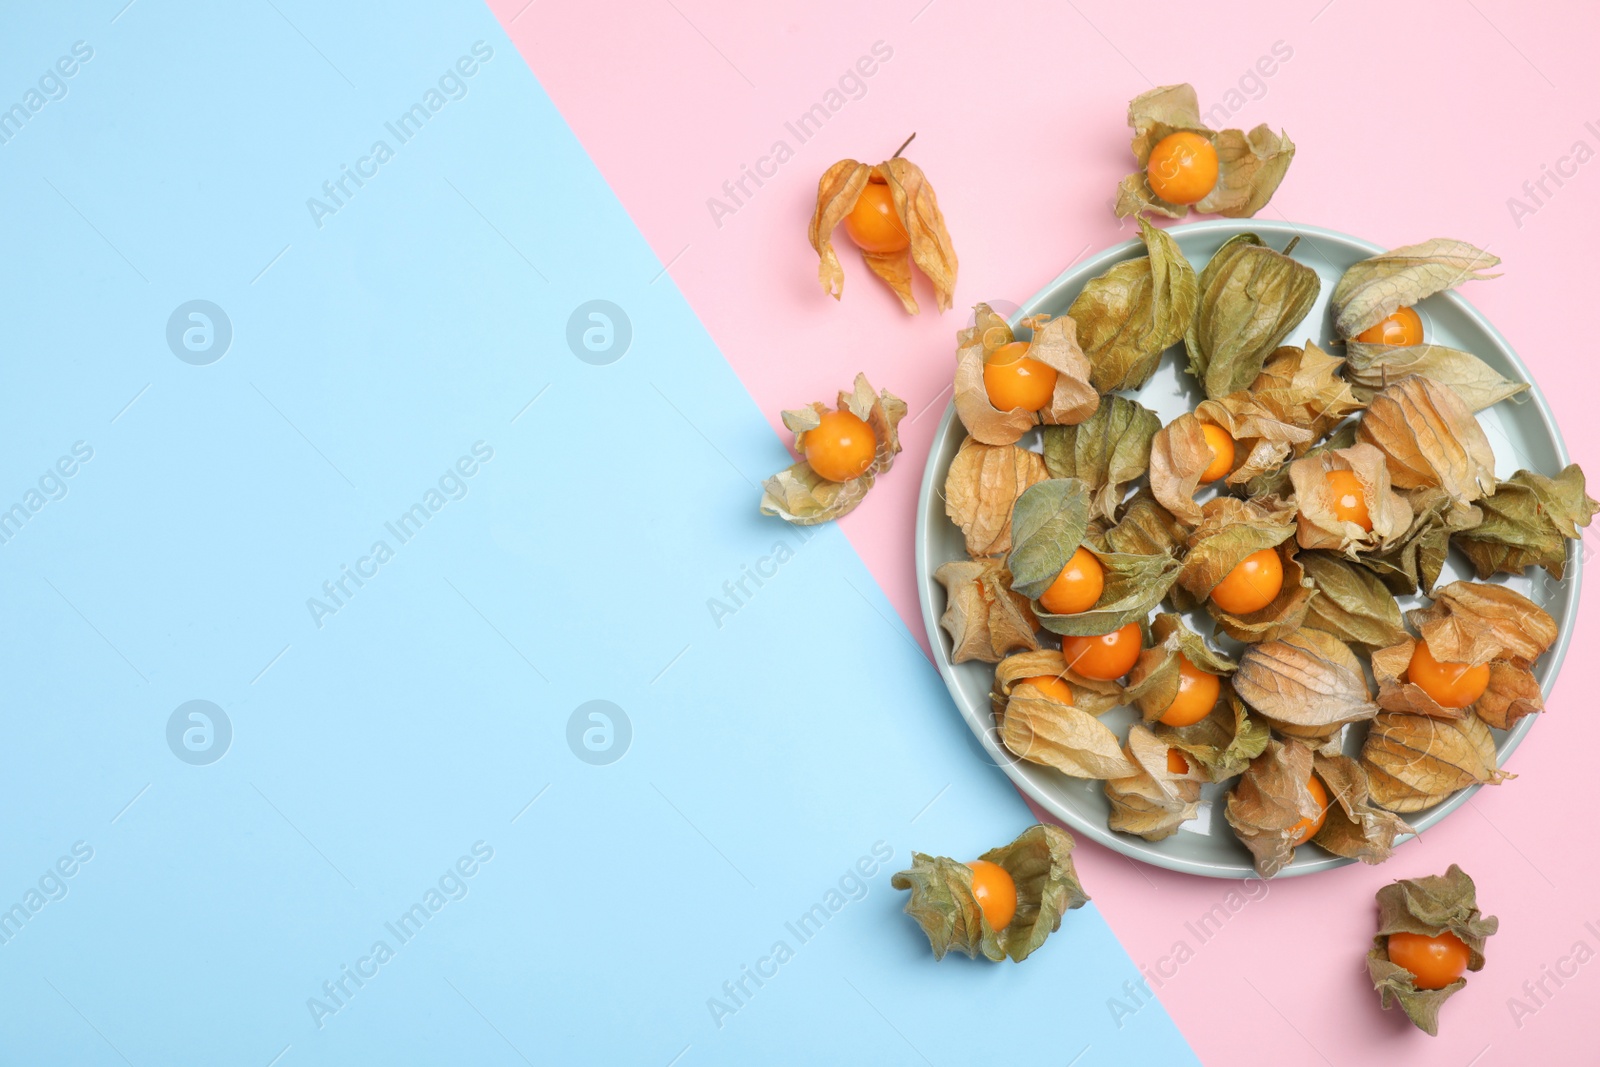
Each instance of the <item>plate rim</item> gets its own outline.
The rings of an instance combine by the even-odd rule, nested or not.
[[[939,496],[935,474],[937,450],[957,418],[953,397],[934,431],[919,488],[915,527],[915,560],[918,597],[925,630],[936,665],[957,710],[987,754],[1022,795],[1061,823],[1132,860],[1182,873],[1223,879],[1244,880],[1261,877],[1250,867],[1236,867],[1173,856],[1157,850],[1137,836],[1118,833],[1086,819],[1033,785],[1021,763],[996,740],[991,714],[986,722],[966,704],[944,645],[944,636],[933,607],[933,577],[928,565],[929,515],[931,501]],[[1299,237],[1312,243],[1317,236],[1352,245],[1376,256],[1386,250],[1380,245],[1334,230],[1287,220],[1213,219],[1164,227],[1165,232],[1175,238],[1192,234],[1256,232]],[[1528,366],[1499,330],[1455,289],[1436,295],[1450,302],[1487,335],[1529,386],[1528,396],[1549,431],[1562,470],[1571,462],[1560,427]],[[1011,323],[1034,313],[1074,276],[1093,276],[1144,248],[1142,240],[1133,238],[1072,262],[1025,301],[1011,317]],[[1569,596],[1555,645],[1550,651],[1548,683],[1543,687],[1546,701],[1553,695],[1566,655],[1582,594],[1582,552],[1572,554]],[[1328,854],[1290,863],[1273,877],[1300,877],[1354,864],[1357,860]],[[1425,831],[1456,811],[1482,787],[1480,783],[1458,791],[1412,823],[1418,831]],[[1508,733],[1497,750],[1497,762],[1503,767],[1534,725],[1535,715],[1528,715]],[[1396,849],[1418,835],[1405,835],[1396,840]],[[938,517],[948,522],[941,509]]]

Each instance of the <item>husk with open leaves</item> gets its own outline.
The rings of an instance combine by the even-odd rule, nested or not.
[[[1333,450],[1302,458],[1289,465],[1297,507],[1297,543],[1303,548],[1341,552],[1353,557],[1363,551],[1381,551],[1399,541],[1409,530],[1413,517],[1409,501],[1393,489],[1384,454],[1371,444],[1360,443],[1347,449]],[[1335,495],[1329,479],[1332,471],[1346,471],[1355,476],[1371,524],[1370,530],[1354,522],[1338,518]]]
[[[998,864],[1010,874],[1016,887],[1017,905],[1013,917],[1004,929],[996,930],[988,922],[972,891],[972,868],[956,860],[913,852],[911,868],[892,875],[891,886],[911,893],[904,910],[923,927],[937,960],[953,949],[975,959],[980,954],[994,962],[1008,958],[1019,963],[1037,950],[1059,926],[1066,912],[1083,906],[1089,899],[1082,889],[1071,854],[1076,844],[1069,833],[1051,824],[1036,824],[1007,845],[986,852],[979,859]]]
[[[1270,737],[1270,728],[1264,720],[1253,714],[1225,680],[1218,700],[1208,717],[1188,726],[1174,727],[1157,722],[1151,726],[1152,732],[1166,744],[1181,751],[1204,771],[1210,781],[1219,782],[1241,773],[1250,762],[1265,751]]]
[[[1210,647],[1204,639],[1188,627],[1181,615],[1164,612],[1157,615],[1150,626],[1150,640],[1128,675],[1127,696],[1140,711],[1147,723],[1157,721],[1167,710],[1179,693],[1181,661],[1186,660],[1195,668],[1222,677],[1232,676],[1238,665],[1225,654]]]
[[[1121,180],[1113,209],[1118,218],[1149,212],[1180,219],[1189,213],[1190,205],[1173,204],[1158,197],[1150,186],[1146,169],[1152,149],[1168,134],[1185,130],[1205,137],[1211,142],[1218,155],[1218,181],[1210,193],[1192,207],[1198,212],[1233,217],[1250,217],[1266,205],[1286,174],[1296,148],[1284,132],[1275,133],[1264,123],[1247,132],[1236,129],[1212,131],[1202,121],[1194,88],[1186,83],[1153,88],[1130,101],[1127,121],[1134,131],[1132,149],[1140,169]]]
[[[1118,263],[1085,284],[1067,312],[1077,323],[1083,349],[1092,368],[1091,382],[1097,390],[1138,389],[1148,381],[1165,349],[1181,340],[1194,313],[1197,297],[1197,277],[1173,238],[1139,218],[1139,231],[1149,254]]]
[[[1483,915],[1477,904],[1474,881],[1458,866],[1452,863],[1444,875],[1399,880],[1377,890],[1376,898],[1379,912],[1378,928],[1367,956],[1368,971],[1385,1010],[1397,1004],[1417,1027],[1432,1036],[1438,1035],[1438,1013],[1444,1002],[1467,984],[1462,977],[1437,990],[1419,990],[1415,984],[1416,976],[1388,958],[1388,937],[1399,932],[1436,938],[1448,932],[1465,944],[1469,954],[1467,969],[1475,973],[1484,967],[1486,939],[1498,931],[1498,918]]]
[[[933,284],[940,312],[949,309],[958,271],[958,261],[933,189],[920,168],[903,157],[896,157],[874,167],[847,158],[831,166],[819,181],[815,207],[809,230],[809,240],[819,256],[819,279],[825,292],[839,300],[845,275],[831,242],[834,230],[853,209],[869,181],[876,179],[888,185],[898,220],[909,240],[909,247],[896,253],[862,252],[864,263],[896,293],[908,314],[920,311],[912,292],[911,269],[913,262]]]
[[[1412,521],[1405,533],[1388,545],[1355,552],[1354,561],[1375,575],[1397,596],[1418,591],[1431,592],[1447,557],[1452,534],[1475,527],[1481,521],[1481,510],[1476,506],[1459,502],[1444,489],[1429,486],[1404,493],[1412,511]]]
[[[1169,769],[1168,754],[1172,747],[1141,724],[1134,724],[1130,729],[1124,752],[1137,771],[1128,777],[1106,780],[1104,789],[1112,810],[1107,823],[1112,830],[1136,835],[1153,842],[1168,838],[1184,823],[1196,816],[1203,783],[1207,780],[1204,771],[1186,760],[1187,771],[1174,772]]]
[[[1521,574],[1528,566],[1541,566],[1558,581],[1564,578],[1569,541],[1578,540],[1600,506],[1587,495],[1583,471],[1574,463],[1552,478],[1524,469],[1497,485],[1494,492],[1478,501],[1482,521],[1454,535],[1452,542],[1468,556],[1480,580],[1496,573]]]
[[[1304,620],[1313,590],[1295,556],[1293,508],[1274,500],[1242,500],[1232,497],[1218,497],[1204,504],[1202,523],[1189,535],[1187,551],[1171,594],[1180,611],[1203,605],[1219,627],[1230,636],[1247,643],[1277,639],[1299,627]],[[1208,598],[1212,590],[1246,557],[1263,549],[1275,549],[1283,565],[1283,584],[1276,598],[1266,606],[1245,616],[1225,612]]]
[[[1464,282],[1498,276],[1481,272],[1499,264],[1500,259],[1461,240],[1434,239],[1414,245],[1404,246],[1354,264],[1343,274],[1331,297],[1334,330],[1340,338],[1353,338],[1403,307],[1411,307],[1432,294],[1451,289]]]
[[[963,441],[948,470],[943,492],[947,515],[963,532],[968,554],[974,557],[1004,554],[1011,549],[1011,519],[1013,504],[1026,489],[1048,477],[1043,458],[1037,453],[1011,445],[987,446],[969,437]]]
[[[1091,636],[1109,633],[1133,622],[1144,622],[1170,589],[1179,571],[1179,561],[1166,551],[1148,554],[1108,551],[1090,543],[1083,546],[1097,558],[1103,570],[1104,587],[1100,598],[1090,609],[1074,614],[1052,614],[1036,600],[1032,607],[1043,628],[1059,635]]]
[[[953,560],[940,566],[934,576],[947,590],[947,604],[939,623],[950,635],[952,643],[951,662],[958,663],[974,660],[996,663],[1013,651],[1037,649],[1036,623],[1026,599],[1010,591],[1010,576],[1000,559],[987,558],[976,560]]]
[[[1017,339],[1015,330],[986,303],[974,307],[975,325],[958,332],[957,367],[954,380],[954,400],[957,413],[968,433],[982,443],[994,445],[1011,444],[1038,423],[1074,425],[1094,415],[1101,402],[1099,393],[1089,384],[1090,366],[1077,342],[1076,325],[1070,317],[1032,316],[1018,324],[1030,333],[1026,356],[1053,368],[1057,376],[1049,404],[1037,414],[1020,407],[1001,412],[990,401],[982,372],[987,356]]]
[[[1063,704],[1049,697],[1026,679],[1012,685],[999,726],[1001,740],[1007,750],[1020,759],[1053,768],[1072,777],[1095,779],[1120,778],[1133,773],[1133,768],[1124,755],[1116,734],[1097,717],[1082,708]]]
[[[874,461],[862,475],[844,482],[834,482],[821,478],[804,459],[764,481],[760,507],[762,514],[775,515],[797,525],[813,525],[843,517],[861,503],[879,475],[889,470],[901,448],[897,426],[906,413],[906,403],[886,390],[875,394],[865,374],[857,374],[852,391],[839,391],[836,409],[848,410],[869,425],[876,438]],[[821,416],[829,410],[823,405],[815,402],[810,407],[782,412],[783,423],[795,434],[795,451],[803,457],[805,435],[819,425]]]
[[[1047,677],[1059,679],[1069,687],[1073,695],[1071,705],[1092,715],[1100,715],[1124,704],[1126,699],[1123,687],[1117,681],[1090,679],[1078,674],[1070,668],[1059,649],[1040,649],[1011,654],[996,665],[994,692],[990,695],[997,726],[1003,722],[1006,704],[1015,688],[1028,678]]]
[[[1278,420],[1309,431],[1312,441],[1318,441],[1349,415],[1365,406],[1365,399],[1359,398],[1340,372],[1346,361],[1329,354],[1309,339],[1302,346],[1281,346],[1270,355],[1261,372],[1249,388],[1249,392]],[[1308,449],[1297,445],[1294,454],[1303,455]]]

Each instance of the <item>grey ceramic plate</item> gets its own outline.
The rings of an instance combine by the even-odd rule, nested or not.
[[[1207,785],[1200,816],[1162,842],[1154,843],[1107,829],[1109,807],[1100,782],[1070,778],[1052,769],[1016,760],[999,744],[989,705],[993,666],[976,662],[952,664],[950,639],[937,622],[945,607],[945,591],[932,575],[944,561],[966,558],[960,530],[946,517],[941,492],[950,463],[966,434],[951,404],[936,432],[920,492],[917,522],[917,569],[924,623],[941,672],[959,710],[987,754],[1029,798],[1076,831],[1138,861],[1199,875],[1240,879],[1253,875],[1250,857],[1222,816],[1221,785]],[[1254,232],[1280,251],[1298,235],[1296,258],[1317,271],[1323,283],[1317,304],[1284,343],[1302,343],[1308,338],[1326,347],[1333,337],[1327,299],[1346,267],[1383,249],[1343,234],[1285,222],[1220,220],[1177,226],[1169,230],[1198,272],[1222,243],[1240,232]],[[1552,476],[1568,464],[1566,451],[1545,400],[1535,384],[1526,403],[1505,401],[1478,415],[1496,454],[1497,475],[1504,477],[1523,467]],[[1472,351],[1510,380],[1533,382],[1527,370],[1501,335],[1461,297],[1446,292],[1418,305],[1428,340]],[[1548,696],[1565,653],[1578,602],[1581,562],[1573,552],[1565,582],[1555,582],[1538,569],[1505,582],[1540,603],[1559,622],[1561,638],[1534,670]],[[1064,314],[1084,284],[1117,262],[1145,254],[1143,243],[1130,240],[1071,266],[1017,312],[1018,317],[1039,313]],[[1182,344],[1165,353],[1159,371],[1135,397],[1167,422],[1204,398],[1183,367]],[[1314,873],[1352,862],[1307,844],[1279,877]],[[1463,803],[1474,790],[1467,789],[1407,820],[1423,832]],[[1509,732],[1495,732],[1502,764],[1531,728],[1537,716],[1529,716]],[[1453,553],[1440,582],[1473,577],[1465,560]],[[1124,707],[1102,717],[1122,737],[1135,715]],[[1346,751],[1355,755],[1365,731],[1352,727],[1345,740]],[[1538,782],[1523,780],[1504,788],[1538,788]],[[1021,443],[1037,448],[1036,431]],[[1416,606],[1417,598],[1402,598],[1402,607]]]

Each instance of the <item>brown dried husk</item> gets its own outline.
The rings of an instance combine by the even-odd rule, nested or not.
[[[1302,346],[1281,346],[1268,359],[1248,391],[1280,421],[1310,431],[1312,441],[1318,441],[1348,416],[1365,405],[1365,400],[1358,398],[1340,372],[1346,361],[1330,355],[1309,340]],[[1297,445],[1294,454],[1303,456],[1307,449]]]
[[[1300,628],[1281,639],[1254,644],[1243,653],[1233,680],[1234,687],[1244,701],[1281,733],[1319,742],[1336,738],[1346,724],[1370,719],[1377,714],[1359,657],[1338,638],[1322,630]]]
[[[1393,489],[1383,453],[1370,444],[1361,443],[1347,449],[1326,451],[1294,461],[1289,467],[1297,506],[1297,541],[1302,548],[1342,552],[1354,558],[1360,551],[1375,550],[1380,552],[1398,542],[1410,528],[1414,516],[1408,501]],[[1371,524],[1371,530],[1337,517],[1333,492],[1328,482],[1331,471],[1349,471],[1358,481]]]
[[[1039,454],[1011,445],[987,446],[969,437],[963,441],[949,468],[943,492],[947,515],[963,532],[968,553],[974,557],[1005,554],[1011,547],[1011,512],[1017,498],[1029,487],[1049,478],[1043,459]]]
[[[1121,778],[1134,773],[1134,767],[1123,754],[1116,734],[1092,714],[1080,708],[1062,704],[1048,697],[1034,685],[1024,680],[1012,687],[1000,726],[1000,737],[1007,750],[1020,759],[1051,767],[1073,777],[1093,779]]]
[[[1253,760],[1227,795],[1225,816],[1240,840],[1251,851],[1257,873],[1264,878],[1271,878],[1291,862],[1294,854],[1295,827],[1303,819],[1313,820],[1322,812],[1308,785],[1314,767],[1312,750],[1296,740],[1279,741],[1274,739],[1269,741],[1264,752]]]
[[[1089,418],[1100,405],[1100,396],[1089,383],[1090,366],[1076,340],[1076,325],[1070,317],[1053,318],[1043,314],[1024,319],[1020,325],[1032,332],[1026,356],[1050,366],[1058,375],[1049,405],[1037,414],[1020,407],[1003,412],[992,405],[982,376],[985,359],[996,350],[1016,340],[1015,331],[985,302],[974,307],[975,325],[958,332],[957,367],[954,382],[954,400],[959,418],[969,434],[980,442],[993,445],[1012,444],[1039,422],[1072,426]]]
[[[1172,747],[1158,738],[1144,725],[1134,724],[1130,730],[1124,754],[1136,768],[1136,773],[1126,777],[1106,780],[1104,789],[1112,810],[1107,823],[1111,830],[1136,835],[1153,842],[1168,838],[1183,824],[1196,816],[1205,776],[1195,764],[1186,762],[1189,769],[1179,775],[1168,770],[1168,754]]]
[[[1203,518],[1201,507],[1193,498],[1199,487],[1201,477],[1214,456],[1204,436],[1202,420],[1192,413],[1184,412],[1152,436],[1149,465],[1150,488],[1155,499],[1176,519],[1191,528],[1199,525]]]
[[[1346,373],[1355,396],[1365,401],[1390,384],[1412,374],[1430,378],[1454,389],[1474,412],[1483,410],[1504,399],[1521,397],[1530,388],[1529,384],[1507,380],[1475,355],[1461,350],[1435,344],[1396,345],[1372,344],[1351,340],[1346,343]]]
[[[844,273],[831,243],[834,230],[852,210],[870,179],[876,176],[888,185],[897,215],[909,239],[909,248],[893,253],[862,253],[865,264],[891,287],[908,313],[915,314],[920,310],[912,293],[911,268],[913,261],[933,285],[940,312],[950,308],[958,270],[958,261],[933,189],[921,170],[907,159],[897,156],[873,168],[848,158],[831,166],[819,181],[816,204],[809,230],[809,240],[819,256],[819,279],[825,292],[837,299],[842,295]]]
[[[1498,769],[1495,741],[1486,724],[1470,712],[1455,720],[1384,711],[1373,720],[1359,758],[1368,775],[1372,802],[1393,812],[1408,813],[1431,807],[1460,789],[1477,784],[1497,784],[1512,776]]]
[[[879,475],[889,470],[901,448],[897,427],[907,410],[906,403],[886,390],[875,394],[865,375],[857,373],[852,390],[838,392],[836,410],[847,410],[868,424],[877,440],[873,463],[862,475],[844,482],[831,482],[816,474],[804,459],[764,481],[760,509],[763,514],[778,516],[796,525],[812,525],[841,518],[861,503]],[[816,427],[828,409],[818,402],[806,408],[782,412],[783,423],[796,434],[794,450],[803,457],[805,434]]]
[[[1402,595],[1419,591],[1430,593],[1442,570],[1453,533],[1476,526],[1481,518],[1481,511],[1473,505],[1458,502],[1444,489],[1428,487],[1404,493],[1414,515],[1410,527],[1392,544],[1377,550],[1356,552],[1355,561],[1378,577],[1395,595]]]
[[[1458,866],[1452,863],[1444,875],[1401,880],[1378,889],[1376,896],[1379,912],[1378,929],[1367,957],[1367,968],[1385,1010],[1397,1003],[1416,1026],[1432,1036],[1437,1036],[1439,1007],[1467,983],[1462,977],[1437,990],[1419,990],[1415,984],[1415,975],[1389,960],[1388,939],[1391,934],[1406,933],[1437,938],[1448,931],[1466,945],[1469,952],[1467,969],[1476,973],[1484,967],[1486,939],[1498,931],[1498,918],[1483,915],[1477,905],[1474,881]]]
[[[1322,781],[1330,798],[1324,824],[1312,838],[1311,842],[1338,856],[1360,860],[1368,864],[1378,864],[1389,858],[1399,836],[1416,831],[1397,815],[1374,807],[1370,800],[1367,774],[1357,761],[1341,754],[1329,755],[1317,754],[1314,759],[1314,771]]]
[[[1452,541],[1471,560],[1478,578],[1483,579],[1495,573],[1521,574],[1528,566],[1541,566],[1558,581],[1564,578],[1569,542],[1580,538],[1600,505],[1587,495],[1584,473],[1573,463],[1552,479],[1528,470],[1520,470],[1497,486],[1494,493],[1478,501],[1482,520],[1469,529],[1456,533]]]
[[[1505,586],[1459,580],[1435,591],[1432,605],[1406,614],[1438,661],[1476,665],[1503,658],[1528,667],[1552,646],[1558,635],[1558,627],[1550,615],[1525,596]]]
[[[1467,403],[1448,386],[1413,374],[1374,395],[1357,429],[1358,440],[1375,446],[1384,454],[1393,484],[1401,490],[1437,486],[1461,503],[1469,503],[1495,491],[1494,455],[1484,431]]]
[[[951,661],[957,663],[973,660],[996,663],[1012,651],[1039,649],[1035,633],[1037,620],[1033,616],[1027,599],[1010,591],[1010,576],[999,558],[988,558],[974,561],[950,561],[939,567],[934,576],[947,588],[947,606],[939,622],[952,638]]]
[[[1137,491],[1123,506],[1121,517],[1116,524],[1104,532],[1103,540],[1112,551],[1148,555],[1163,551],[1177,556],[1183,548],[1189,532],[1184,525],[1155,499],[1147,485]]]
[[[1292,539],[1295,527],[1292,507],[1275,500],[1244,501],[1231,497],[1218,497],[1204,504],[1202,524],[1189,536],[1186,555],[1171,594],[1176,607],[1185,611],[1202,604],[1221,630],[1237,640],[1248,643],[1273,640],[1292,632],[1304,622],[1313,590],[1297,560],[1297,548]],[[1264,608],[1246,615],[1234,615],[1224,611],[1208,598],[1211,592],[1245,557],[1264,549],[1275,549],[1281,560],[1284,582],[1276,598]]]

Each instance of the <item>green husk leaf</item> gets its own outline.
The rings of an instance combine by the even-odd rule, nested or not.
[[[1168,770],[1168,754],[1171,746],[1160,740],[1143,724],[1134,724],[1130,729],[1125,752],[1138,771],[1129,777],[1106,780],[1104,789],[1112,810],[1107,825],[1114,831],[1134,834],[1153,842],[1168,838],[1185,822],[1195,817],[1205,776],[1192,762],[1186,773],[1178,774]]]
[[[1101,597],[1091,609],[1075,614],[1060,615],[1048,613],[1035,599],[1032,608],[1045,630],[1064,635],[1096,635],[1109,633],[1131,622],[1143,622],[1171,587],[1178,574],[1179,563],[1170,553],[1140,554],[1111,552],[1087,545],[1104,568],[1104,586]]]
[[[1128,485],[1143,475],[1149,467],[1151,439],[1160,427],[1159,417],[1136,401],[1114,394],[1107,396],[1092,416],[1076,426],[1048,426],[1043,432],[1044,460],[1053,478],[1077,477],[1091,493],[1088,515],[1114,522]]]
[[[1164,351],[1183,337],[1195,308],[1197,285],[1195,273],[1172,238],[1139,218],[1139,227],[1149,255],[1116,264],[1103,274],[1087,283],[1069,308],[1068,316],[1078,324],[1080,342],[1092,368],[1091,384],[1102,393],[1118,389],[1137,389],[1147,382]]]
[[[1469,948],[1468,971],[1476,972],[1484,968],[1486,939],[1498,931],[1498,918],[1484,915],[1478,908],[1473,880],[1458,866],[1452,863],[1444,875],[1401,880],[1378,889],[1376,896],[1379,912],[1378,929],[1367,957],[1368,971],[1385,1010],[1398,1004],[1416,1026],[1434,1037],[1438,1033],[1438,1010],[1448,998],[1467,984],[1462,978],[1438,990],[1418,990],[1414,983],[1415,976],[1389,959],[1388,939],[1391,934],[1408,933],[1435,938],[1449,931]]]
[[[1507,380],[1476,355],[1458,349],[1428,343],[1406,346],[1372,344],[1351,340],[1346,345],[1346,373],[1355,395],[1364,402],[1390,384],[1412,374],[1429,378],[1454,389],[1475,413],[1506,399],[1520,396],[1531,387],[1526,383]]]
[[[1082,541],[1088,523],[1088,495],[1082,482],[1075,478],[1054,478],[1029,486],[1017,499],[1011,515],[1011,549],[1007,559],[1015,591],[1031,599],[1038,597],[1059,575]]]
[[[1404,246],[1354,264],[1342,276],[1331,297],[1335,333],[1342,338],[1353,338],[1403,307],[1413,306],[1430,295],[1450,289],[1466,281],[1490,279],[1499,275],[1480,273],[1499,265],[1500,259],[1463,241],[1449,239],[1434,239],[1414,245]]]
[[[1520,574],[1528,566],[1541,566],[1558,581],[1564,577],[1569,541],[1582,538],[1581,528],[1589,525],[1600,504],[1587,495],[1584,474],[1577,464],[1571,464],[1553,479],[1524,469],[1498,485],[1494,493],[1478,501],[1483,520],[1469,530],[1456,534],[1452,541],[1469,557],[1480,580],[1496,573]]]
[[[1036,622],[1026,599],[1010,590],[1010,576],[1000,559],[987,558],[978,560],[954,560],[939,566],[934,576],[947,590],[947,606],[939,621],[952,640],[951,662],[958,663],[973,660],[995,663],[1016,650],[1037,650]]]
[[[1211,648],[1202,637],[1189,629],[1181,615],[1163,612],[1157,615],[1151,626],[1151,640],[1128,675],[1127,697],[1139,708],[1146,722],[1154,722],[1169,708],[1180,690],[1180,661],[1186,659],[1194,668],[1224,677],[1231,675],[1238,665],[1224,654]]]
[[[1210,781],[1218,782],[1241,773],[1250,762],[1265,751],[1271,732],[1265,721],[1250,714],[1248,707],[1225,681],[1216,706],[1206,718],[1190,726],[1173,727],[1157,723],[1151,728],[1157,737],[1172,747],[1179,749],[1205,769]]]
[[[778,516],[795,525],[813,525],[836,519],[851,512],[862,501],[878,475],[888,471],[901,448],[897,427],[907,411],[906,403],[886,390],[875,394],[864,374],[857,374],[852,391],[839,391],[836,409],[847,409],[868,423],[878,441],[872,465],[858,477],[842,483],[824,480],[803,460],[765,480],[760,507],[762,514]],[[808,415],[805,409],[783,412],[784,424],[796,433],[795,451],[804,455],[804,435],[816,426],[827,409],[820,404],[812,404]]]
[[[1302,818],[1315,819],[1321,809],[1307,786],[1313,772],[1313,752],[1307,746],[1293,739],[1281,742],[1273,738],[1261,754],[1252,760],[1227,796],[1225,815],[1238,837],[1253,854],[1255,870],[1263,878],[1273,877],[1293,859],[1295,826]]]
[[[1328,553],[1308,551],[1297,557],[1317,594],[1310,601],[1304,625],[1333,634],[1344,642],[1374,649],[1395,644],[1405,636],[1401,610],[1395,597],[1374,573]]]
[[[1356,859],[1369,864],[1381,863],[1391,856],[1397,836],[1416,831],[1397,815],[1373,807],[1370,801],[1367,775],[1358,762],[1346,756],[1317,754],[1314,758],[1314,770],[1326,787],[1330,800],[1324,824],[1312,838],[1312,842],[1338,856]]]
[[[1262,371],[1267,359],[1306,315],[1321,289],[1317,272],[1285,254],[1266,247],[1255,234],[1239,234],[1225,243],[1213,256],[1199,277],[1199,303],[1185,338],[1190,372],[1200,379],[1209,398],[1219,398],[1248,388]]]
[[[1384,453],[1393,484],[1398,489],[1440,487],[1461,503],[1469,503],[1495,491],[1494,455],[1484,431],[1466,402],[1451,387],[1414,374],[1375,393],[1358,427],[1357,440],[1371,444]]]

